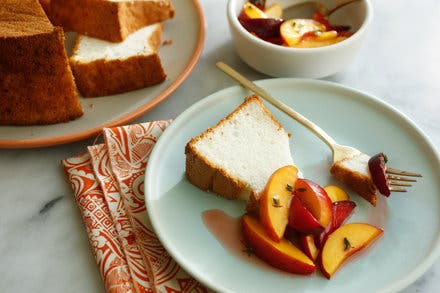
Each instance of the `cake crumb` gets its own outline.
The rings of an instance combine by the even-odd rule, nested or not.
[[[174,42],[171,40],[164,40],[162,45],[165,46],[170,45]]]

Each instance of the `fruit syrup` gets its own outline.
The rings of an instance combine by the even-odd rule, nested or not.
[[[201,216],[206,227],[222,246],[223,247],[235,256],[253,265],[256,265],[266,270],[272,270],[286,275],[287,276],[295,276],[293,275],[273,267],[263,261],[253,254],[252,251],[247,248],[243,240],[241,224],[241,217],[233,217],[221,210],[217,209],[211,209],[203,212]]]

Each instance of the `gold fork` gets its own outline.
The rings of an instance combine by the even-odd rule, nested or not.
[[[333,163],[361,154],[360,151],[352,147],[339,144],[320,127],[302,115],[272,96],[265,90],[243,76],[228,65],[222,62],[217,62],[216,66],[228,75],[240,83],[241,85],[255,93],[297,121],[310,130],[329,146],[332,151]],[[417,173],[386,167],[388,182],[390,186],[390,191],[399,192],[406,192],[406,189],[402,188],[402,186],[411,186],[408,182],[416,182],[416,179],[407,177],[422,177],[422,175]]]

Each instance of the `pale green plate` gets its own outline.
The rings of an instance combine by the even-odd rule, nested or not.
[[[374,208],[351,192],[351,197],[358,205],[349,222],[360,221],[380,225],[385,231],[383,237],[361,257],[355,259],[348,263],[329,281],[318,272],[308,277],[292,275],[250,264],[224,248],[206,228],[201,217],[202,212],[212,209],[221,209],[233,217],[243,214],[243,204],[226,200],[200,190],[189,183],[184,177],[184,146],[190,138],[199,134],[236,108],[250,92],[237,86],[220,91],[200,101],[185,111],[172,123],[159,140],[151,155],[145,179],[146,204],[151,221],[158,236],[168,251],[182,267],[200,281],[216,291],[229,292],[393,292],[404,288],[425,272],[435,260],[439,253],[440,209],[440,169],[439,156],[434,147],[416,125],[394,108],[367,94],[339,85],[323,81],[292,79],[269,79],[257,83],[322,127],[340,143],[353,146],[370,155],[383,151],[387,154],[393,167],[403,169],[410,169],[422,173],[424,177],[404,194],[395,193],[387,200],[381,200],[378,207]],[[275,108],[268,106],[273,114],[292,135],[291,149],[296,164],[306,177],[324,186],[337,183],[327,171],[331,160],[331,154],[327,146],[299,124]]]

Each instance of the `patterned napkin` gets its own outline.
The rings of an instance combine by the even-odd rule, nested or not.
[[[150,153],[158,138],[171,121],[157,121],[152,122],[113,128],[105,128],[103,132],[105,143],[88,147],[88,152],[62,161],[65,172],[72,187],[76,201],[80,209],[94,256],[103,279],[107,292],[209,292],[203,286],[181,269],[165,250],[154,233],[146,212],[144,197],[144,175]]]

